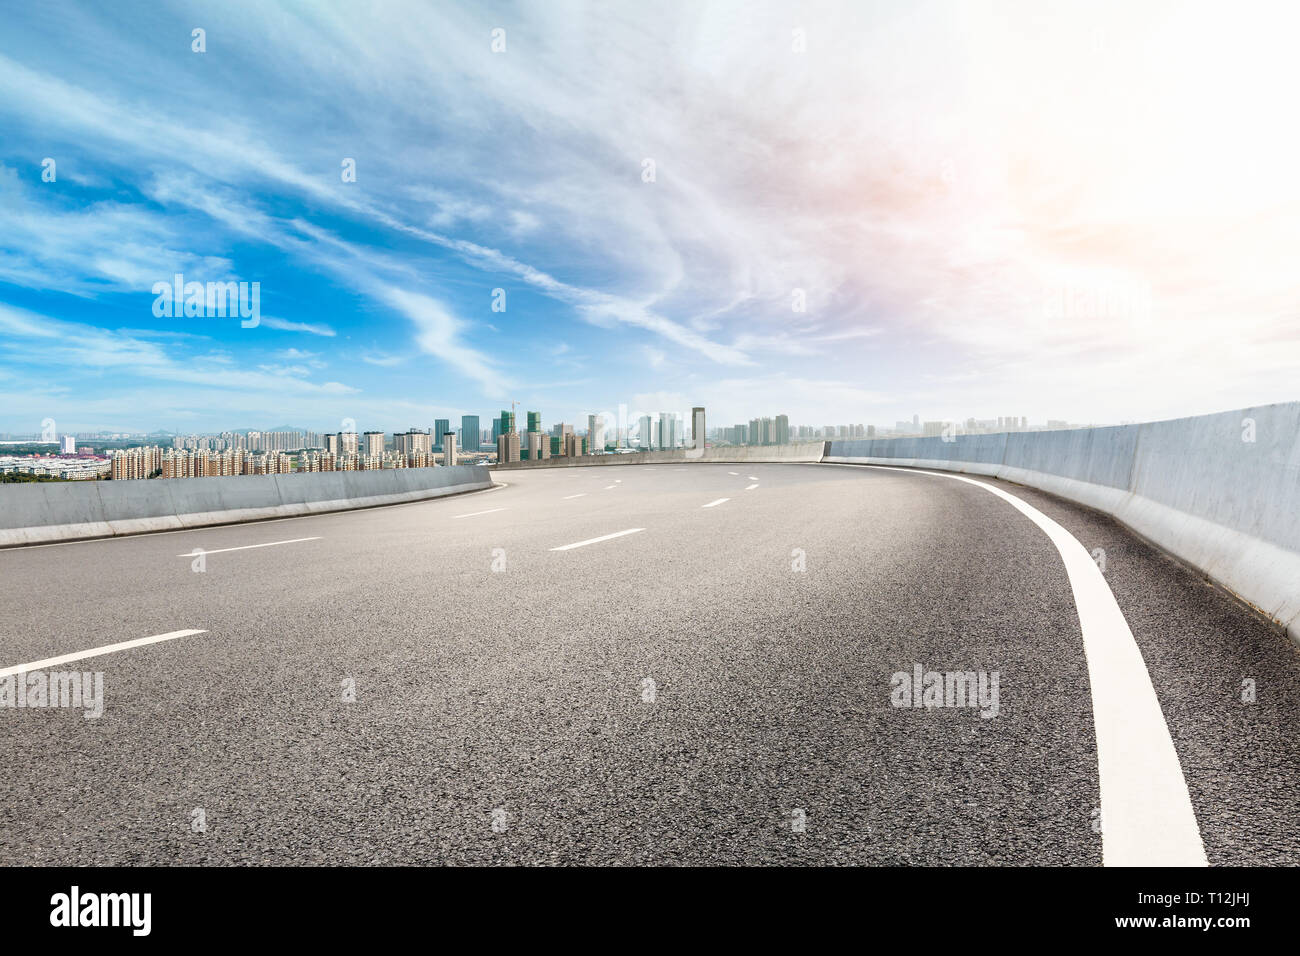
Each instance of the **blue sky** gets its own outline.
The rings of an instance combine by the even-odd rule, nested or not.
[[[519,404],[551,424],[626,405],[631,413],[708,406],[712,426],[781,413],[809,425],[1016,414],[1085,422],[1150,419],[1297,398],[1299,293],[1293,253],[1300,247],[1300,149],[1288,102],[1300,75],[1287,44],[1297,17],[1284,3],[1233,10],[1198,4],[885,3],[475,4],[334,3],[55,4],[14,6],[0,35],[0,430],[28,432],[53,417],[61,430],[299,426],[398,429]],[[260,282],[262,324],[248,330],[230,318],[155,318],[152,286],[180,271],[188,280]],[[205,30],[206,53],[192,51],[194,28]],[[495,288],[506,290],[506,311],[491,311]],[[42,181],[43,159],[55,159],[56,181]],[[341,178],[344,159],[356,160],[356,182]]]

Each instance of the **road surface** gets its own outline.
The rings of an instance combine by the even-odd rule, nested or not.
[[[1023,511],[981,485],[913,471],[825,464],[697,464],[504,471],[495,490],[380,509],[0,552],[0,669],[191,630],[50,668],[103,672],[104,711],[96,720],[77,708],[0,707],[0,864],[1101,864],[1104,838],[1094,690],[1125,708],[1126,693],[1092,686],[1075,594],[1058,546]],[[1132,736],[1164,739],[1194,820],[1180,847],[1214,864],[1300,864],[1300,652],[1224,593],[1098,514],[1026,488],[986,480],[1058,524],[1105,567],[1104,579],[1131,632],[1159,707]],[[897,707],[897,679],[916,670],[998,675],[997,706]],[[1157,785],[1153,777],[1111,771],[1107,806]]]

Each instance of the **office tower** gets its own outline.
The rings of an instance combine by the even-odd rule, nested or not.
[[[774,442],[778,445],[784,445],[789,444],[790,439],[788,415],[779,415],[775,417],[774,428]]]
[[[479,415],[463,415],[462,419],[460,439],[460,444],[463,451],[468,452],[478,452],[481,447],[481,436]]]
[[[385,432],[368,431],[364,433],[363,449],[365,457],[382,457],[384,452],[385,444]]]
[[[431,450],[442,451],[443,436],[450,431],[450,421],[447,419],[436,419],[434,423],[433,438],[432,446]]]
[[[706,422],[705,407],[692,407],[692,448],[702,451],[706,448]]]
[[[443,436],[443,446],[442,450],[444,466],[452,466],[456,464],[457,460],[457,444],[456,435],[453,431],[447,430]]]

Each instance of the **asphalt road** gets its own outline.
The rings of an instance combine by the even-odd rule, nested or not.
[[[0,552],[0,668],[177,631],[204,631],[56,667],[104,673],[104,715],[88,720],[78,708],[0,708],[0,864],[1101,864],[1099,775],[1090,680],[1075,599],[1057,546],[1015,507],[976,485],[903,471],[827,465],[694,464],[501,472],[507,487],[440,500],[341,514]],[[1300,863],[1300,650],[1224,594],[1102,516],[1031,490],[989,480],[1060,523],[1089,550],[1105,549],[1105,577],[1146,663],[1210,864]],[[976,707],[893,707],[894,673],[921,670],[998,673],[996,717]],[[1254,681],[1255,701],[1242,702],[1245,679]]]

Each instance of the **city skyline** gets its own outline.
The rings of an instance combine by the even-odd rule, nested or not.
[[[1300,200],[1298,134],[1275,121],[1296,78],[1283,36],[1158,6],[1009,21],[955,2],[898,10],[845,7],[833,17],[730,17],[723,8],[610,11],[389,5],[366,18],[307,7],[286,33],[268,9],[184,11],[65,3],[55,18],[29,6],[12,10],[0,46],[0,250],[0,431],[27,432],[49,417],[74,430],[210,430],[250,421],[270,406],[315,429],[350,417],[390,429],[519,402],[576,422],[595,409],[689,409],[695,401],[736,422],[773,398],[792,419],[892,422],[923,408],[946,420],[1012,408],[1039,420],[1153,420],[1291,399],[1300,355],[1285,210]],[[257,305],[257,315],[189,315],[185,286],[232,283],[230,307]],[[1249,28],[1252,54],[1207,78],[1198,49],[1242,50],[1231,34]],[[1227,148],[1205,148],[1208,124],[1250,133],[1250,170]],[[419,37],[438,36],[439,60],[431,69]],[[1080,72],[1106,78],[1084,89],[1071,78]],[[1225,234],[1251,237],[1225,249]]]

